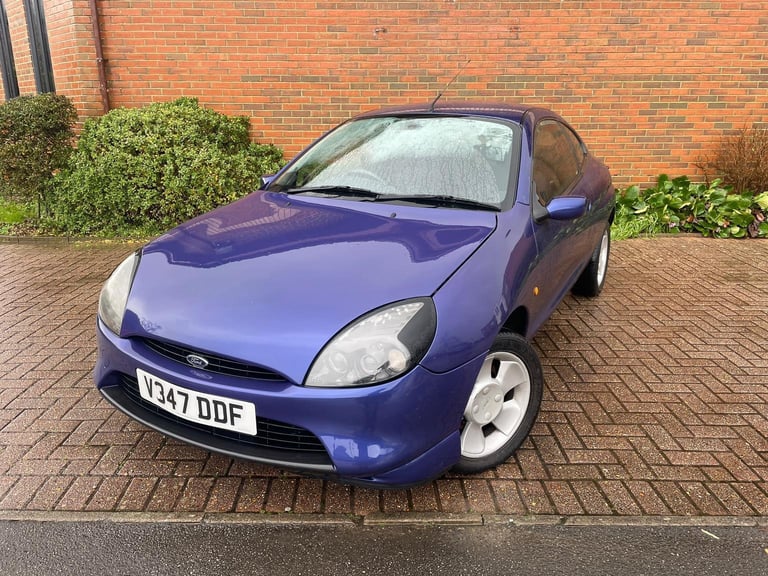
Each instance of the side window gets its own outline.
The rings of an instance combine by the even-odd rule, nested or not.
[[[43,0],[24,0],[31,55],[36,85],[38,93],[46,93],[55,92],[53,70],[45,18]]]
[[[534,136],[533,171],[533,178],[539,200],[545,206],[555,197],[564,193],[576,179],[581,172],[584,156],[582,144],[573,132],[566,126],[556,120],[544,120],[537,125]]]
[[[5,98],[7,101],[20,95],[18,85],[8,22],[4,0],[0,0],[0,68],[2,72],[2,79]]]

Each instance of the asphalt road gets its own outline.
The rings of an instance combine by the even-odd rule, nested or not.
[[[768,574],[768,529],[755,527],[585,526],[510,526],[438,527],[306,525],[127,523],[98,522],[0,522],[0,575],[74,575],[281,575],[368,575],[525,575],[610,576],[679,575],[712,576]]]

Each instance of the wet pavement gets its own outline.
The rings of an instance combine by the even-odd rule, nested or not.
[[[96,358],[94,328],[97,296],[105,277],[132,247],[125,245],[0,243],[0,515],[41,512],[278,513],[282,516],[347,515],[360,520],[391,517],[403,520],[441,515],[445,518],[489,519],[500,515],[570,517],[759,517],[768,515],[768,241],[713,240],[694,237],[665,237],[615,242],[605,290],[596,300],[568,297],[534,339],[545,371],[546,387],[541,413],[528,441],[509,462],[477,477],[450,475],[410,490],[378,491],[301,477],[265,466],[233,460],[167,439],[118,413],[95,391],[90,374]]]
[[[499,524],[477,527],[359,527],[352,525],[294,525],[213,523],[209,524],[142,524],[128,523],[20,522],[0,525],[0,547],[5,575],[44,576],[49,574],[170,576],[175,575],[280,576],[299,575],[325,576],[352,575],[377,576],[445,575],[487,576],[521,574],[528,576],[691,576],[756,576],[768,572],[768,530],[755,527],[708,526],[627,526],[515,525]]]

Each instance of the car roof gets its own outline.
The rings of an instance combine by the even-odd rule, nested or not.
[[[440,101],[434,104],[430,102],[417,103],[383,108],[363,113],[354,118],[362,118],[395,115],[455,115],[478,116],[508,120],[521,124],[524,114],[531,113],[534,117],[547,116],[559,117],[558,115],[544,108],[527,105],[520,103],[510,103],[487,101]]]

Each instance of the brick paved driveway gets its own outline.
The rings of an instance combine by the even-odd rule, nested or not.
[[[607,287],[597,300],[567,298],[534,340],[542,356],[547,386],[541,414],[530,438],[512,461],[479,477],[447,476],[417,489],[379,492],[294,476],[263,466],[232,460],[169,440],[129,420],[110,407],[93,387],[90,371],[95,360],[94,317],[97,295],[103,280],[130,248],[0,244],[0,510],[140,511],[346,513],[365,516],[377,512],[474,512],[491,514],[768,516],[768,241],[719,241],[685,237],[615,242]]]

